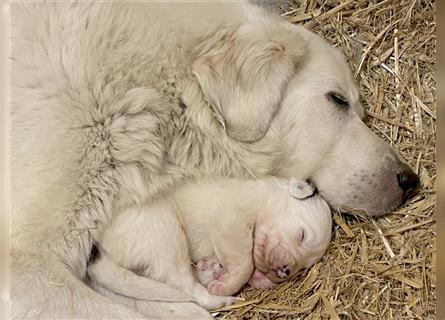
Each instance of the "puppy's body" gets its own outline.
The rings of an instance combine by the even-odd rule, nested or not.
[[[290,195],[288,185],[281,180],[270,178],[265,180],[243,181],[236,179],[190,183],[178,189],[174,194],[142,206],[132,206],[123,210],[106,230],[100,241],[101,247],[106,257],[122,267],[136,272],[148,278],[163,282],[189,295],[202,306],[211,309],[233,302],[232,297],[220,297],[235,294],[251,277],[255,266],[257,275],[263,274],[263,281],[280,282],[301,268],[310,266],[318,260],[327,248],[330,238],[331,221],[329,208],[319,195],[303,200],[295,199]],[[224,270],[216,273],[209,283],[204,283],[209,291],[194,279],[191,262],[198,263],[198,277],[214,270],[215,263],[222,263]],[[92,276],[101,277],[110,270],[93,265]],[[116,279],[112,285],[114,292],[122,294],[125,289],[116,288]],[[280,273],[285,267],[287,274]],[[261,283],[255,278],[254,284]],[[171,299],[175,299],[172,293]]]

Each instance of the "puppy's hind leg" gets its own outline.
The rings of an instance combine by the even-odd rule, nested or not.
[[[187,238],[171,206],[166,203],[157,207],[156,214],[158,218],[148,225],[152,226],[151,232],[146,232],[148,238],[157,239],[157,245],[150,245],[150,256],[149,267],[146,272],[146,276],[152,279],[163,282],[191,296],[200,305],[207,309],[215,309],[235,302],[235,298],[228,296],[219,296],[210,294],[207,289],[196,280],[193,273],[189,251]],[[140,243],[146,243],[143,239],[139,239]]]
[[[237,300],[235,297],[214,295],[210,294],[208,290],[195,279],[192,272],[191,267],[186,268],[181,268],[177,274],[170,277],[166,282],[176,287],[191,295],[199,305],[209,310],[221,308],[221,307],[232,304]]]
[[[95,281],[93,281],[87,284],[96,291],[116,302],[135,309],[148,317],[155,319],[163,319],[194,320],[209,320],[214,318],[208,312],[194,302],[180,302],[152,301],[136,299],[130,298],[124,295],[116,293],[103,286]]]
[[[173,287],[182,291],[192,296],[199,305],[209,310],[216,309],[234,303],[236,298],[229,296],[225,296],[213,295],[202,285],[194,277],[190,259],[188,254],[182,258],[188,258],[186,259],[180,259],[176,265],[177,269],[174,272],[168,273],[169,267],[171,265],[167,264],[161,269],[167,271],[163,278],[165,282]],[[183,252],[182,250],[177,250]]]
[[[181,291],[175,289],[164,283],[140,276],[130,271],[123,268],[112,261],[105,252],[101,252],[100,257],[90,264],[87,269],[91,285],[99,285],[105,287],[109,290],[124,296],[141,300],[152,301],[177,302],[192,302],[193,298]]]

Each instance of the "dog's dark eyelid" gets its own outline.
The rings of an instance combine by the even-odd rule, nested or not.
[[[350,106],[350,105],[347,99],[345,98],[340,94],[333,92],[329,92],[327,95],[329,100],[330,100],[336,104],[338,106],[345,108],[349,108]]]

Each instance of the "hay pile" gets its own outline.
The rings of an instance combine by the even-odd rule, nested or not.
[[[436,41],[435,0],[362,0],[358,1],[318,0],[293,0],[279,3],[283,14],[289,21],[303,25],[319,34],[334,45],[339,46],[348,58],[358,83],[363,101],[369,115],[368,125],[394,147],[410,164],[421,177],[422,188],[417,195],[393,214],[376,219],[344,213],[335,213],[335,229],[330,247],[325,257],[311,269],[301,272],[288,282],[270,291],[261,291],[246,287],[240,294],[246,301],[214,314],[221,319],[435,319],[435,269],[436,243],[435,182],[436,178],[435,155],[436,87],[435,79]]]

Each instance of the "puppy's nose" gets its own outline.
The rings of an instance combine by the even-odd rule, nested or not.
[[[399,172],[397,175],[398,183],[401,188],[404,192],[408,192],[412,190],[418,186],[419,184],[419,177],[406,165],[402,165],[403,171]]]
[[[285,278],[289,276],[290,272],[290,268],[286,265],[287,266],[283,266],[277,270],[277,276],[280,278]]]

